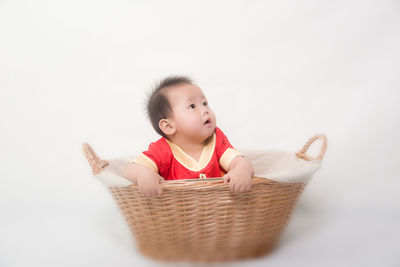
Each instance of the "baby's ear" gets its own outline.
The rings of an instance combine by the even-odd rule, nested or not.
[[[170,135],[174,134],[176,131],[175,127],[172,121],[168,119],[161,119],[159,122],[159,126],[160,128],[164,133],[165,134],[169,136]]]

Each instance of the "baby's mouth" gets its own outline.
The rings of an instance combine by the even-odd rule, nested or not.
[[[207,119],[204,124],[205,125],[211,123],[211,119]]]

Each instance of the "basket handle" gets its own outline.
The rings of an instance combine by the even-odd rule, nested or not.
[[[82,145],[83,152],[90,165],[92,169],[93,175],[95,175],[99,173],[104,170],[105,167],[109,165],[108,161],[100,159],[96,154],[93,149],[89,144],[85,143]]]
[[[296,156],[297,157],[308,161],[317,160],[322,160],[327,148],[327,137],[323,134],[317,134],[310,138],[306,144],[304,145],[302,149],[295,154]],[[318,139],[321,139],[322,141],[322,145],[319,154],[316,158],[313,158],[307,155],[306,156],[307,151],[312,143]]]

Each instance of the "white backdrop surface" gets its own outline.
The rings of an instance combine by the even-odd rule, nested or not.
[[[81,143],[88,141],[103,158],[110,158],[135,154],[146,148],[149,143],[159,138],[151,127],[144,113],[146,94],[156,81],[170,74],[189,75],[203,89],[217,117],[218,124],[237,149],[275,149],[297,151],[315,133],[326,133],[330,142],[322,166],[306,189],[276,252],[264,258],[231,264],[241,266],[400,266],[400,256],[398,248],[400,216],[399,138],[400,134],[400,5],[398,1],[127,1],[120,0],[112,1],[13,1],[1,0],[0,6],[0,163],[0,266],[157,266],[161,264],[145,258],[135,251],[134,242],[109,193],[92,176],[81,151]],[[312,149],[315,154],[319,148],[317,143]]]

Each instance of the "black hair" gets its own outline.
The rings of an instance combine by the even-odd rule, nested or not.
[[[159,124],[159,120],[168,118],[171,115],[172,109],[167,97],[165,88],[184,83],[190,84],[194,84],[191,78],[184,76],[176,76],[169,76],[163,79],[154,86],[149,95],[147,100],[146,107],[147,114],[153,127],[157,133],[166,138],[168,138],[164,132],[160,129]]]

